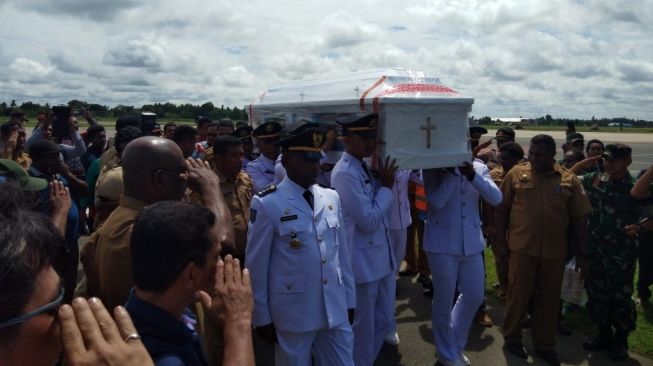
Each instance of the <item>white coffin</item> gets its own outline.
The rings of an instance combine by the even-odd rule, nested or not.
[[[347,74],[334,77],[298,81],[272,88],[268,90],[246,107],[250,122],[255,127],[267,121],[277,121],[287,126],[300,123],[305,120],[323,123],[335,123],[335,117],[376,112],[380,115],[379,137],[383,142],[376,153],[380,156],[390,156],[396,159],[400,169],[421,169],[454,166],[471,160],[471,153],[468,141],[468,118],[474,98],[464,97],[452,89],[441,84],[437,78],[427,77],[420,71],[394,68]]]

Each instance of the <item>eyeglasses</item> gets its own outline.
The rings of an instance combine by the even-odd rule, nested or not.
[[[50,315],[54,315],[62,303],[64,295],[64,289],[65,288],[61,287],[58,297],[53,301],[41,307],[27,313],[1,323],[0,324],[0,329],[6,328],[12,326],[21,324],[31,319],[40,315],[48,313]]]

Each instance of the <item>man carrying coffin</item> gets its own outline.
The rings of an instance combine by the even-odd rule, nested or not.
[[[371,156],[376,147],[376,138],[378,114],[373,114],[345,118],[335,121],[343,127],[345,151],[333,170],[331,176],[331,182],[341,198],[346,234],[347,243],[352,249],[352,266],[356,284],[356,316],[353,324],[354,336],[354,361],[357,366],[372,366],[387,334],[394,330],[394,302],[396,291],[395,270],[396,266],[390,230],[389,215],[393,199],[392,189],[396,170],[395,162],[390,163],[388,158],[379,164],[378,178],[372,174],[363,159]]]
[[[350,263],[349,244],[346,239],[338,194],[335,190],[315,184],[320,169],[321,149],[326,132],[315,128],[309,128],[278,142],[283,148],[282,162],[288,175],[277,186],[271,185],[252,199],[246,251],[246,266],[252,269],[252,284],[255,302],[253,322],[262,338],[275,344],[275,365],[311,366],[311,353],[317,366],[353,366],[353,333],[351,327],[356,302],[353,276]]]
[[[479,197],[494,206],[501,204],[502,193],[491,179],[488,168],[479,160],[475,159],[472,164],[466,161],[462,167],[422,170],[428,206],[427,224],[425,229],[424,246],[432,273],[434,292],[432,307],[432,324],[434,341],[438,355],[438,365],[451,366],[469,365],[469,361],[462,353],[465,346],[472,321],[484,298],[484,263],[483,259],[484,241],[480,224]],[[456,290],[460,293],[452,309],[452,300],[455,296]]]

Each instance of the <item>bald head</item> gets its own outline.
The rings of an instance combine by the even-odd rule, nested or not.
[[[181,198],[185,189],[185,181],[180,175],[186,171],[185,161],[179,147],[171,140],[150,136],[136,138],[128,144],[122,154],[122,161],[125,195],[151,203],[163,200],[177,200]]]

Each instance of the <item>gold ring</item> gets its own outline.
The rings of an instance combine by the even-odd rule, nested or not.
[[[137,333],[134,333],[127,335],[124,339],[125,342],[127,342],[131,340],[136,340],[140,339],[140,337]]]

